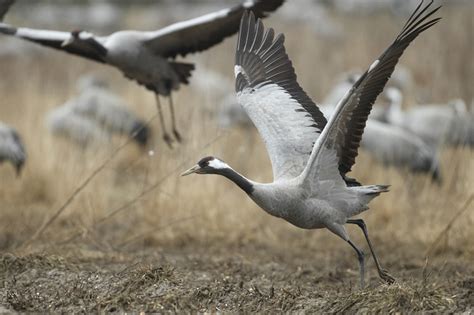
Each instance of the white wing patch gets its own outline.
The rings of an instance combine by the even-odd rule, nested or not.
[[[377,60],[373,62],[370,66],[368,70],[368,72],[370,72],[378,65],[380,61],[377,59]]]
[[[235,65],[234,68],[234,74],[236,79],[238,75],[238,74],[242,74],[246,77],[247,77],[245,72],[244,68],[239,65]]]

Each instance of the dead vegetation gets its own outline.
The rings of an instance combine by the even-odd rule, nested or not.
[[[364,216],[383,263],[398,278],[394,286],[380,285],[369,261],[370,286],[362,291],[357,288],[357,262],[349,247],[326,231],[302,231],[262,212],[236,188],[220,178],[197,176],[191,179],[180,179],[177,174],[203,156],[212,154],[223,158],[237,170],[258,181],[270,181],[271,171],[263,144],[255,132],[242,130],[222,131],[217,128],[214,115],[217,106],[211,90],[200,91],[188,86],[174,96],[179,119],[186,140],[182,146],[169,151],[157,134],[152,157],[128,144],[108,162],[104,163],[125,139],[115,139],[110,145],[82,150],[49,134],[43,121],[44,114],[74,94],[75,80],[80,74],[93,71],[109,78],[113,87],[144,117],[154,117],[153,96],[122,77],[115,70],[49,50],[44,56],[11,58],[0,62],[1,119],[17,127],[26,142],[29,158],[23,177],[16,180],[13,170],[6,165],[0,166],[0,306],[15,311],[60,311],[64,312],[189,310],[194,311],[301,311],[341,313],[392,312],[459,312],[473,310],[474,213],[472,204],[465,206],[474,193],[474,154],[470,148],[443,149],[441,160],[444,182],[434,186],[427,177],[378,165],[362,151],[353,175],[364,183],[391,184],[391,192],[375,200]],[[346,70],[365,67],[386,46],[404,19],[383,15],[366,18],[333,16],[343,25],[345,36],[337,41],[319,37],[301,25],[293,27],[271,18],[266,23],[286,34],[287,47],[303,86],[314,99],[321,99],[339,73]],[[471,102],[474,83],[472,12],[453,6],[442,10],[443,21],[416,41],[402,59],[402,63],[413,71],[419,89],[408,95],[407,107],[418,96],[439,103],[458,96]],[[199,79],[199,68],[209,67],[231,77],[234,38],[200,56],[194,79]],[[74,193],[103,163],[104,167],[78,193]],[[365,244],[358,230],[350,229],[351,235],[358,244]],[[150,124],[158,132],[156,120]]]

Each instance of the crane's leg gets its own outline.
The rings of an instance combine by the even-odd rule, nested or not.
[[[347,241],[356,252],[358,257],[360,272],[360,287],[363,288],[364,288],[365,284],[365,261],[364,254],[361,250],[357,248],[353,242],[350,239]]]
[[[369,247],[378,271],[380,278],[389,284],[392,284],[395,280],[387,271],[382,268],[374,251],[373,247],[369,238],[367,228],[365,222],[361,219],[351,219],[346,222],[350,224],[355,224],[361,228],[363,232]]]
[[[360,284],[361,288],[364,288],[365,282],[365,260],[363,251],[356,247],[354,243],[350,240],[344,225],[339,224],[332,222],[327,224],[326,225],[326,229],[327,228],[332,232],[340,237],[344,240],[348,242],[351,247],[356,251],[359,263],[360,277]]]
[[[176,140],[179,142],[181,142],[182,138],[178,131],[177,130],[175,116],[174,107],[171,94],[170,92],[169,99],[169,104],[171,116],[172,126],[172,130]]]
[[[170,148],[172,148],[172,140],[166,130],[164,118],[161,105],[160,99],[158,94],[156,92],[155,95],[156,103],[160,121],[164,141],[167,143]]]

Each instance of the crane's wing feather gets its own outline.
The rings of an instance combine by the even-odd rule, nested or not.
[[[257,17],[264,17],[270,12],[274,11],[283,4],[284,0],[248,0],[243,3],[230,8],[211,13],[197,18],[173,24],[158,31],[149,33],[148,45],[160,56],[175,58],[178,54],[183,56],[187,54],[201,51],[209,48],[223,41],[225,38],[234,34],[238,31],[240,19],[244,10],[252,10]]]
[[[375,99],[382,91],[403,52],[414,39],[422,32],[437,23],[441,18],[426,20],[440,8],[439,7],[427,12],[433,1],[422,8],[423,0],[422,0],[395,40],[355,83],[338,104],[333,114],[314,147],[311,156],[303,174],[303,178],[308,178],[311,182],[313,177],[317,175],[320,169],[325,169],[325,165],[321,164],[320,157],[327,155],[325,151],[334,151],[338,161],[338,169],[342,177],[351,170],[358,153],[358,149],[365,125]]]
[[[17,37],[28,41],[76,55],[102,63],[106,62],[102,59],[106,51],[102,51],[100,45],[96,45],[102,40],[98,38],[90,38],[90,41],[82,41],[79,43],[74,43],[64,46],[62,44],[71,37],[71,33],[67,32],[47,30],[42,30],[20,27],[18,28],[4,23],[0,23],[0,33]],[[96,44],[91,42],[96,40]]]
[[[256,22],[254,14],[245,12],[242,17],[236,52],[235,70],[237,98],[257,128],[264,141],[272,163],[274,179],[298,176],[305,167],[315,141],[326,124],[326,120],[318,108],[299,85],[292,64],[285,51],[283,34],[278,35],[275,39],[273,29],[265,30],[260,19]]]

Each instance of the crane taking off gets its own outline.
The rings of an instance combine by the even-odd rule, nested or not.
[[[389,191],[387,185],[362,185],[346,175],[354,165],[365,124],[375,99],[382,91],[403,52],[418,35],[438,22],[441,18],[429,19],[440,7],[430,10],[431,2],[423,7],[423,0],[410,17],[395,40],[355,83],[339,102],[328,122],[319,109],[298,84],[293,66],[286,53],[283,34],[274,36],[274,29],[265,30],[262,21],[246,11],[242,17],[236,52],[235,72],[237,98],[257,128],[265,143],[272,165],[274,181],[270,183],[258,183],[242,176],[217,157],[206,157],[181,175],[198,174],[216,174],[224,176],[244,190],[253,201],[269,214],[283,219],[300,228],[309,229],[327,228],[347,242],[357,253],[360,270],[360,285],[364,287],[365,271],[364,254],[351,240],[345,228],[346,223],[357,225],[362,229],[374,259],[380,278],[391,284],[395,279],[381,267],[369,238],[366,226],[362,219],[351,218],[368,209],[368,203],[381,193]]]

